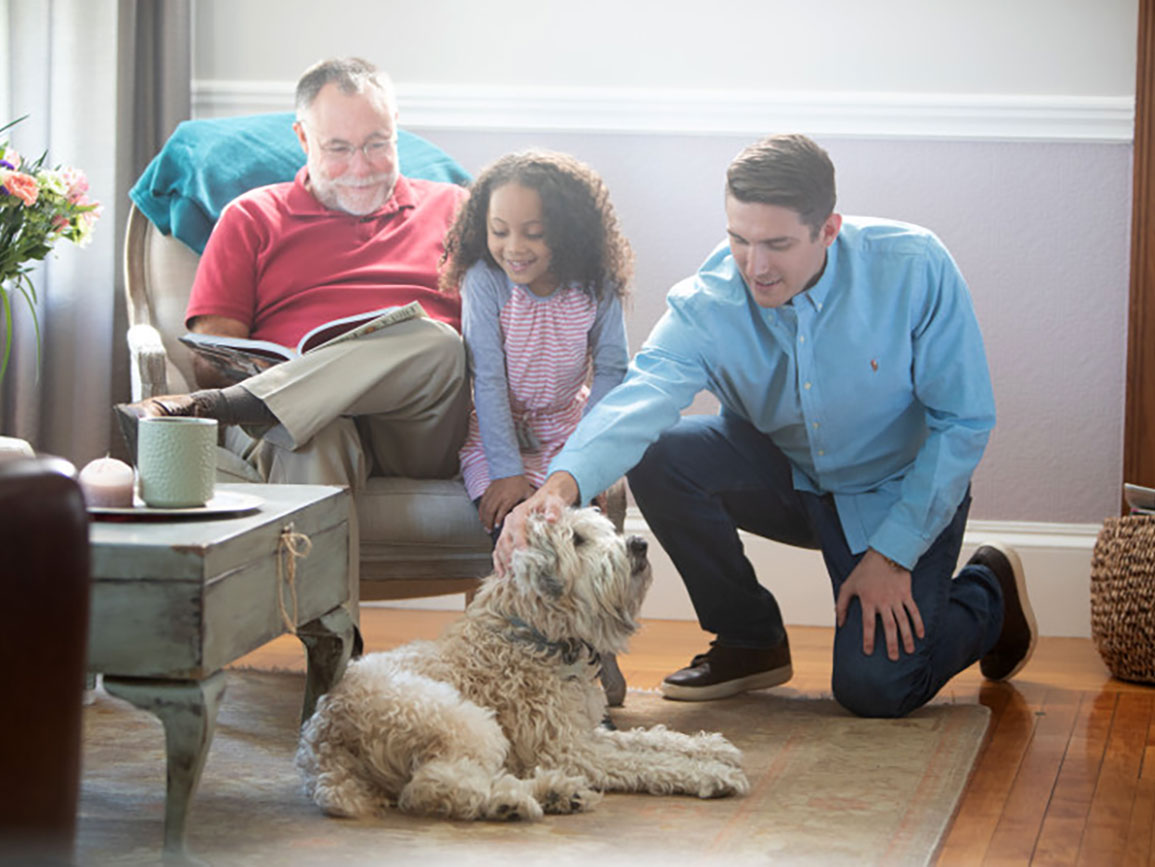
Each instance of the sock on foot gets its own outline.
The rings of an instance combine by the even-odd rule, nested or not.
[[[277,419],[264,403],[245,389],[239,385],[220,389],[209,389],[193,392],[190,397],[194,404],[197,416],[217,419],[221,424],[238,425],[250,425],[277,424]]]

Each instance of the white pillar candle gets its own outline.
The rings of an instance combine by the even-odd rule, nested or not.
[[[0,436],[0,461],[14,460],[24,458],[31,458],[36,456],[29,443],[25,440],[11,437]]]
[[[131,507],[133,503],[134,472],[131,466],[119,460],[110,458],[100,458],[92,461],[81,470],[78,480],[87,505],[98,507]]]

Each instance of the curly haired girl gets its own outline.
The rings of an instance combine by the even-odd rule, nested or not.
[[[479,174],[447,237],[443,287],[462,287],[462,328],[473,382],[475,407],[460,458],[467,492],[478,505],[481,522],[496,538],[507,513],[542,484],[550,462],[577,425],[582,413],[624,378],[628,358],[622,300],[632,276],[632,252],[620,229],[604,183],[594,170],[568,155],[532,150],[503,156]]]

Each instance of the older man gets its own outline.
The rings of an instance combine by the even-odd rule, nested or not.
[[[837,701],[861,716],[900,716],[929,701],[952,676],[978,659],[987,678],[1006,679],[1023,667],[1034,645],[1035,631],[1019,558],[1006,546],[984,545],[954,578],[970,501],[970,480],[994,423],[994,403],[982,340],[966,286],[951,256],[932,233],[915,225],[835,214],[834,168],[824,150],[804,136],[772,136],[742,151],[728,167],[725,206],[728,237],[694,275],[669,293],[667,311],[631,365],[627,379],[590,411],[554,462],[543,488],[509,515],[494,557],[501,571],[523,539],[525,517],[533,510],[556,516],[565,505],[586,501],[626,470],[639,507],[685,582],[702,627],[717,636],[711,647],[662,682],[666,698],[704,701],[784,683],[793,672],[780,608],[743,553],[739,529],[796,546],[821,549],[833,587],[837,617],[832,684]],[[701,389],[714,393],[723,408],[718,416],[679,416]]]
[[[234,426],[226,440],[270,481],[362,485],[370,473],[436,478],[454,475],[467,417],[468,395],[458,298],[438,291],[438,271],[445,233],[466,193],[454,185],[404,178],[398,172],[396,102],[389,79],[368,62],[356,58],[323,61],[306,71],[297,85],[295,130],[308,161],[292,182],[258,188],[235,199],[222,214],[201,258],[187,311],[187,326],[194,332],[263,339],[293,347],[304,333],[323,322],[384,307],[419,302],[425,315],[393,325],[370,337],[346,342],[273,367],[233,385],[207,362],[196,362],[197,392],[156,398],[116,407],[130,434],[137,418],[160,415],[192,415],[215,418],[258,435],[254,440]]]

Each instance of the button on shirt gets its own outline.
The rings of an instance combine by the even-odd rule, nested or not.
[[[726,242],[717,247],[694,276],[676,285],[668,295],[668,308],[631,364],[626,380],[591,409],[549,469],[574,475],[584,498],[603,489],[640,460],[648,445],[674,424],[699,391],[711,391],[724,407],[766,433],[791,462],[796,489],[833,496],[848,544],[855,554],[871,547],[910,569],[949,522],[962,500],[994,424],[995,408],[983,343],[967,287],[949,253],[931,232],[913,225],[867,218],[845,217],[818,283],[777,309],[761,309],[751,298]]]

